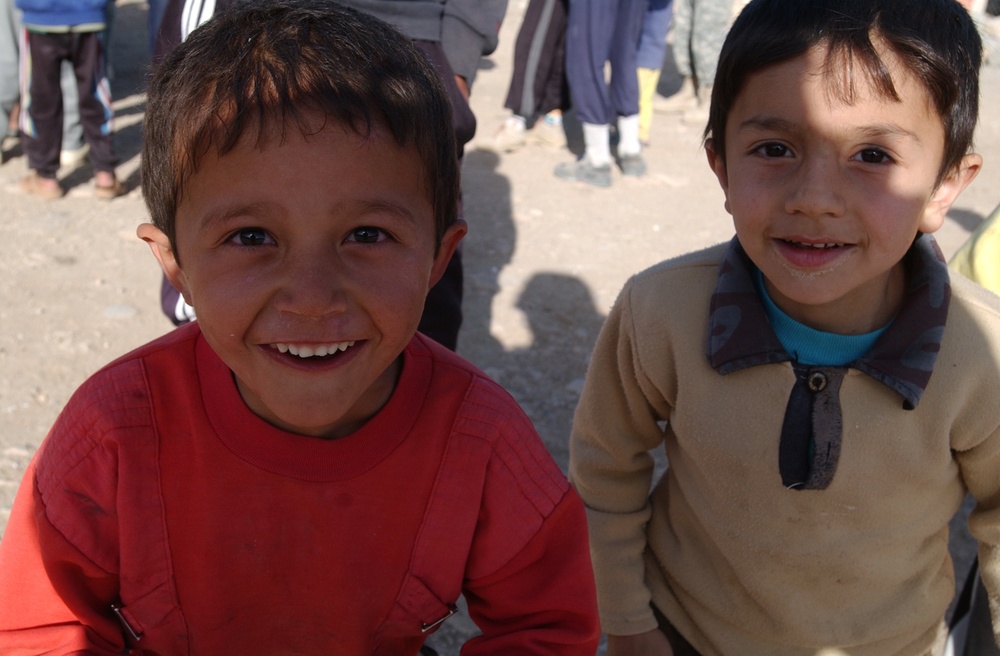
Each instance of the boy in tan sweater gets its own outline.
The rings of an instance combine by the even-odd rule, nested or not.
[[[741,656],[941,654],[946,633],[943,617],[955,590],[946,525],[968,491],[978,500],[970,519],[995,619],[1000,604],[1000,301],[966,280],[951,279],[932,234],[982,164],[969,148],[977,118],[981,43],[969,14],[954,0],[754,0],[743,11],[726,39],[714,85],[706,144],[709,162],[721,185],[737,234],[731,242],[657,265],[627,282],[597,343],[571,441],[570,477],[586,503],[607,654],[691,654]],[[665,448],[669,468],[654,487],[652,449]]]

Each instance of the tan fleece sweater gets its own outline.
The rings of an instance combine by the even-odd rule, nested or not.
[[[925,654],[936,640],[954,588],[947,525],[968,489],[978,501],[969,526],[980,543],[981,568],[996,619],[1000,606],[1000,492],[1000,299],[964,279],[954,279],[945,330],[927,328],[932,349],[941,348],[916,409],[904,409],[904,396],[854,367],[845,370],[839,391],[842,436],[835,474],[826,489],[786,490],[778,472],[778,444],[794,374],[790,362],[766,362],[721,374],[708,361],[711,302],[716,287],[750,289],[730,271],[720,284],[720,263],[734,248],[723,245],[657,265],[631,279],[620,294],[597,343],[571,438],[570,477],[586,503],[603,630],[613,634],[636,634],[656,627],[651,601],[704,656],[866,655]],[[670,466],[651,492],[653,460],[647,451],[664,448]],[[946,280],[935,268],[925,292],[931,304],[939,303]],[[757,327],[763,342],[775,342],[767,322]],[[881,340],[900,339],[892,325]]]

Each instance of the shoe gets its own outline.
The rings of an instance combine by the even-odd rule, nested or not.
[[[641,177],[645,175],[647,171],[647,166],[642,155],[637,153],[622,156],[617,159],[617,163],[623,175],[634,177]]]
[[[567,146],[566,135],[561,120],[557,122],[549,120],[548,116],[543,120],[537,121],[531,132],[534,140],[543,145],[559,148],[563,148]]]
[[[95,184],[93,194],[96,199],[109,201],[121,195],[124,190],[123,186],[117,178],[114,178],[111,185],[98,185],[95,180]]]
[[[62,197],[65,193],[58,181],[54,178],[45,178],[41,176],[36,172],[33,172],[21,180],[19,184],[20,188],[30,194],[46,200],[54,200]]]
[[[679,114],[698,106],[698,98],[692,77],[685,77],[679,90],[674,94],[665,98],[658,95],[654,95],[652,104],[655,112],[671,114]]]
[[[504,153],[508,153],[516,151],[527,143],[526,124],[524,119],[516,115],[508,118],[483,146],[487,150]]]
[[[76,149],[72,149],[62,150],[60,154],[60,165],[64,167],[74,167],[79,165],[87,160],[89,151],[89,146],[86,144]]]
[[[611,165],[595,166],[586,158],[572,162],[558,164],[554,172],[556,176],[563,179],[580,181],[593,186],[605,188],[611,186]]]

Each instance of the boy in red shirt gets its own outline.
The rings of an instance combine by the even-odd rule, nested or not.
[[[151,85],[145,127],[144,188],[153,223],[138,228],[170,280],[197,310],[199,320],[123,357],[88,380],[69,402],[26,475],[0,549],[0,652],[118,654],[415,654],[464,596],[482,634],[466,643],[463,654],[593,654],[597,644],[596,608],[582,505],[512,399],[470,364],[415,332],[424,299],[467,229],[456,217],[458,172],[447,98],[434,72],[407,39],[380,21],[324,1],[260,0],[217,15],[164,60]]]

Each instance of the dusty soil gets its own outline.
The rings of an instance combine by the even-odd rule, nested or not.
[[[730,238],[732,230],[721,193],[703,158],[699,128],[682,125],[675,117],[656,116],[652,147],[645,152],[651,173],[643,179],[615,179],[611,189],[595,189],[558,180],[551,173],[556,164],[574,157],[567,149],[534,143],[512,154],[499,155],[470,145],[464,164],[464,197],[470,232],[464,244],[466,275],[465,321],[458,350],[507,387],[524,406],[560,466],[566,467],[568,433],[593,341],[621,285],[629,275],[659,260]],[[112,45],[117,121],[115,138],[128,195],[108,203],[92,199],[89,166],[60,172],[69,195],[49,203],[20,193],[16,183],[27,171],[18,149],[0,168],[0,220],[8,236],[0,242],[0,515],[0,534],[25,466],[70,394],[88,375],[113,358],[171,329],[158,304],[159,270],[144,244],[135,237],[135,226],[147,219],[137,174],[147,62],[146,5],[139,0],[120,0]],[[978,178],[958,202],[937,238],[947,255],[954,251],[1000,200],[1000,122],[992,108],[1000,105],[1000,67],[994,65],[983,70],[983,119],[976,142],[987,163]],[[508,114],[502,106],[510,74],[512,47],[527,0],[511,0],[497,53],[484,60],[471,99],[479,121],[479,142],[487,139]],[[459,624],[437,642],[449,654],[468,626]],[[680,83],[668,64],[660,88],[667,94]]]

